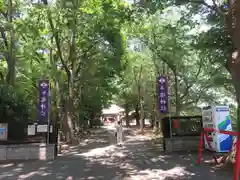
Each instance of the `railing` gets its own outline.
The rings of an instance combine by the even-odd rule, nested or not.
[[[240,162],[240,133],[238,132],[229,131],[213,129],[214,128],[203,128],[200,138],[198,153],[197,164],[200,164],[202,155],[204,140],[204,136],[208,143],[209,141],[207,137],[207,133],[217,132],[223,134],[235,136],[237,136],[236,147],[236,155],[235,159],[234,174],[234,180],[239,180],[239,176]]]

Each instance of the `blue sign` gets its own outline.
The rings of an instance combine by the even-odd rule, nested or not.
[[[38,86],[39,90],[39,96],[38,113],[38,122],[41,123],[46,123],[48,122],[49,106],[49,91],[50,89],[49,80],[39,80]]]
[[[167,76],[160,76],[157,78],[158,90],[158,101],[159,109],[161,113],[168,113],[168,80]]]
[[[2,134],[6,133],[6,128],[0,128],[0,135],[4,135]]]

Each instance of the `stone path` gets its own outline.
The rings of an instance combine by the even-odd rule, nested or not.
[[[221,180],[232,180],[231,173],[226,171],[218,171],[211,168],[207,165],[195,165],[196,159],[195,161],[196,155],[175,153],[167,155],[154,147],[149,140],[142,136],[125,136],[125,143],[123,147],[116,147],[112,129],[110,128],[104,130],[100,130],[91,135],[88,140],[83,141],[78,147],[73,147],[69,153],[63,156],[58,157],[55,161],[49,162],[44,161],[28,162],[12,164],[6,164],[0,165],[0,180],[68,180],[66,179],[73,180],[191,180],[189,179],[198,180],[212,180],[216,179]]]

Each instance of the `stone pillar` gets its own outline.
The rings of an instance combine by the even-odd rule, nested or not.
[[[118,114],[116,114],[116,120],[117,122],[120,121],[120,115]]]

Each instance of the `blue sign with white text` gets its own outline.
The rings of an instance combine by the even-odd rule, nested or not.
[[[38,86],[39,90],[39,96],[38,113],[38,119],[37,119],[39,123],[46,123],[48,122],[49,108],[49,91],[50,89],[49,80],[39,80]]]
[[[168,113],[168,80],[167,76],[160,76],[157,78],[158,88],[158,101],[159,109],[161,113]]]

